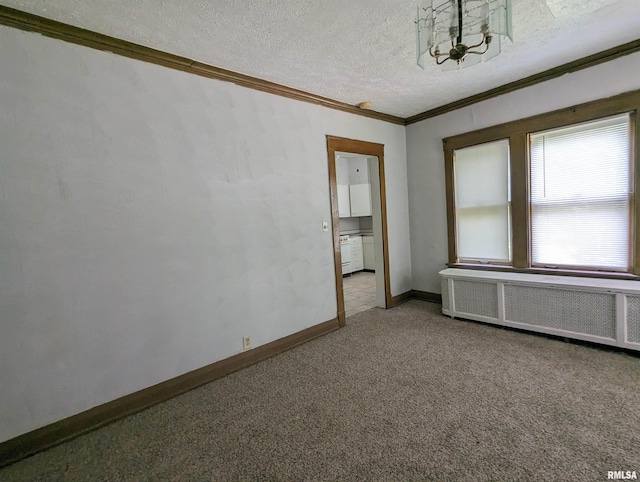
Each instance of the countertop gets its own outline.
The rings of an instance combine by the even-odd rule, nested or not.
[[[341,236],[346,235],[354,236],[358,235],[363,236],[373,236],[373,232],[369,231],[351,230],[346,230],[341,232],[340,233]]]

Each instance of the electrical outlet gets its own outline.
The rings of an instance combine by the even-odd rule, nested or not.
[[[242,341],[243,343],[243,350],[247,350],[251,349],[251,341],[250,337],[243,337]]]

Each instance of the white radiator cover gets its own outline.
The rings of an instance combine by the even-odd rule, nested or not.
[[[470,270],[449,268],[440,272],[442,287],[442,313],[449,316],[468,319],[631,349],[640,351],[640,282],[632,280],[619,280]]]

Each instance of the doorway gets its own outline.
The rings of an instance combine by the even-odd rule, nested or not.
[[[375,288],[375,294],[371,301],[373,306],[388,307],[392,296],[390,292],[384,166],[384,145],[370,142],[327,136],[332,224],[338,315],[340,326],[344,326],[346,322],[345,295],[344,288],[353,289],[354,283],[361,292]],[[345,168],[343,161],[352,159],[352,166],[366,168],[367,173],[366,182],[363,177],[349,185],[345,185],[344,175],[341,171]],[[361,266],[350,266],[351,261],[356,263],[358,248],[375,254],[375,269],[369,260],[368,269]],[[357,233],[353,238],[355,242],[345,246],[345,239],[351,231]],[[370,203],[370,212],[362,211],[363,199]],[[354,176],[363,176],[357,167],[350,172],[352,181]],[[352,201],[349,207],[349,201],[340,203],[340,199],[344,200],[346,195]],[[362,243],[362,237],[368,237],[370,232],[371,236]],[[355,256],[350,253],[352,246],[355,251]],[[347,300],[351,303],[351,295],[347,294]],[[345,213],[345,209],[352,211]]]

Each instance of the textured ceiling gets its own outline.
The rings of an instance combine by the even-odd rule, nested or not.
[[[416,65],[414,20],[418,0],[243,0],[180,0],[0,0],[0,4],[237,72],[260,78],[351,104],[370,101],[373,110],[402,117],[407,117],[636,39],[640,36],[640,0],[513,0],[513,43],[504,41],[502,54],[487,62],[461,70],[443,72],[431,62],[424,71]]]

